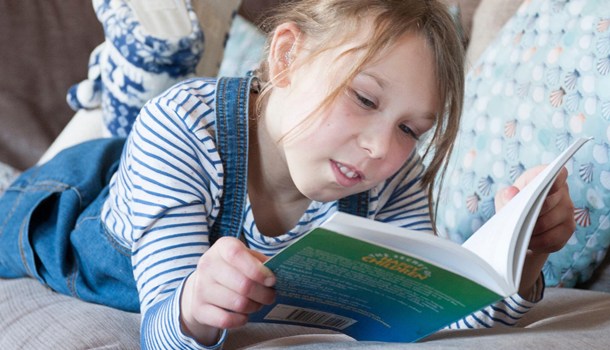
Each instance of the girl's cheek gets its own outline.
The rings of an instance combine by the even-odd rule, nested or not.
[[[397,172],[404,164],[412,153],[417,151],[416,146],[417,144],[415,140],[410,140],[405,143],[400,144],[395,146],[396,147],[392,150],[392,154],[396,156],[392,158],[392,166],[393,172],[390,176]]]

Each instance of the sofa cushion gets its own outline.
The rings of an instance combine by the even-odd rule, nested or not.
[[[469,66],[475,63],[482,53],[493,40],[500,30],[513,15],[522,2],[522,0],[481,0],[476,9],[472,12],[471,27],[469,43],[467,50],[466,61]]]
[[[0,116],[0,160],[22,170],[34,164],[70,119],[73,114],[65,100],[65,93],[71,85],[86,76],[87,68],[87,61],[90,51],[103,40],[103,33],[93,11],[90,1],[46,0],[48,1],[0,1],[0,54]]]
[[[451,7],[456,5],[459,9],[459,13],[461,24],[461,26],[463,29],[466,41],[469,41],[473,23],[473,17],[478,7],[480,6],[481,0],[442,0]]]
[[[421,342],[409,344],[357,342],[350,338],[331,331],[290,325],[251,323],[242,328],[231,330],[224,345],[224,349],[376,349],[383,350],[480,348],[507,349],[533,349],[554,347],[564,349],[596,348],[601,349],[607,347],[609,335],[607,330],[610,325],[610,294],[606,293],[568,289],[549,288],[546,292],[545,299],[520,321],[520,327],[507,327],[460,330],[442,330]],[[32,279],[0,280],[0,348],[4,350],[31,349],[139,349],[139,315],[124,312],[84,302],[52,292]]]
[[[41,285],[35,279],[0,280],[0,349],[91,349],[95,348],[112,349],[140,349],[139,334],[140,315],[121,311],[98,305],[88,303],[69,297],[55,293]]]
[[[240,5],[241,0],[232,0],[214,1],[194,0],[192,5],[202,27],[205,39],[203,56],[197,66],[197,74],[211,77],[216,76],[223,58],[223,51],[225,46],[232,20]],[[276,1],[268,1],[272,4]],[[254,1],[245,1],[249,3]]]
[[[550,161],[578,136],[593,136],[595,140],[584,146],[568,164],[570,193],[576,208],[574,214],[578,226],[576,232],[562,250],[551,255],[544,269],[545,276],[549,285],[573,286],[588,279],[603,258],[610,243],[610,43],[610,1],[554,1],[532,0],[524,3],[482,55],[467,76],[463,122],[444,190],[446,196],[440,200],[439,221],[440,230],[456,241],[463,241],[494,213],[493,195],[497,190],[510,184],[527,168]]]

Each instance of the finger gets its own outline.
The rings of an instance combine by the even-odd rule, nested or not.
[[[215,245],[221,244],[222,248],[218,250],[220,255],[225,262],[233,266],[244,274],[248,278],[268,287],[275,285],[275,277],[272,271],[261,263],[261,257],[249,249],[240,241],[234,238],[228,237],[223,237],[218,240]]]
[[[562,248],[567,242],[573,234],[576,228],[576,224],[574,219],[572,210],[554,210],[544,215],[540,216],[534,228],[534,231],[531,238],[529,248],[536,252],[545,253],[553,252]]]
[[[494,200],[496,211],[497,212],[505,206],[510,200],[511,199],[518,194],[519,190],[517,187],[513,186],[509,186],[498,191],[495,196]]]
[[[573,204],[569,194],[569,188],[565,182],[564,185],[556,189],[555,192],[550,192],[545,199],[539,215],[542,216],[547,214],[555,210],[562,211],[563,214],[568,215],[573,214]],[[560,208],[563,206],[563,209]]]
[[[564,166],[559,172],[555,180],[552,185],[550,190],[549,193],[553,193],[564,187],[567,187],[567,183],[568,173],[567,169]]]
[[[218,306],[211,304],[200,304],[193,314],[193,316],[197,323],[207,325],[221,329],[228,329],[240,327],[246,324],[248,320],[248,316],[246,314],[233,312]]]
[[[561,192],[557,192],[555,193],[549,193],[545,199],[541,208],[539,215],[539,220],[540,222],[540,217],[550,213],[559,206],[564,196],[565,195]]]
[[[534,167],[527,170],[516,179],[513,185],[522,190],[526,185],[530,182],[541,172],[546,168],[546,165],[539,165]]]
[[[257,302],[249,298],[234,291],[226,286],[219,284],[212,284],[205,287],[205,292],[200,295],[200,300],[201,304],[211,304],[226,310],[229,311],[242,314],[248,314],[257,311],[262,307],[262,303]]]
[[[536,224],[533,231],[532,236],[533,237],[545,235],[549,235],[550,232],[554,232],[560,239],[567,237],[566,240],[572,235],[575,230],[576,226],[575,220],[571,217],[566,217],[562,220],[556,216],[561,215],[555,212],[551,212],[543,218],[541,217]],[[548,217],[550,215],[555,216],[554,218]]]
[[[560,226],[557,226],[541,234],[531,236],[529,247],[528,247],[532,252],[539,253],[552,253],[557,251],[564,247],[567,242],[570,238],[574,231]]]
[[[534,228],[534,234],[543,233],[557,226],[562,226],[573,231],[576,225],[574,217],[574,206],[569,194],[568,186],[564,186],[560,191],[548,196],[544,202]]]
[[[274,289],[265,286],[249,278],[233,266],[228,264],[224,264],[217,267],[210,273],[214,281],[214,282],[225,287],[232,292],[231,297],[236,300],[230,304],[238,305],[245,304],[245,301],[236,299],[235,295],[238,295],[244,298],[252,301],[258,304],[269,304],[273,302],[275,297],[275,293]],[[247,309],[236,308],[225,306],[232,310],[243,312],[248,312]]]
[[[250,250],[250,253],[262,263],[265,263],[268,259],[269,261],[269,257],[259,252],[254,250]]]

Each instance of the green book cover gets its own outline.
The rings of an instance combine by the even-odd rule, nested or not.
[[[275,304],[267,306],[250,317],[251,322],[282,322],[337,330],[359,340],[403,342],[415,341],[503,297],[463,277],[417,258],[321,228],[317,228],[287,248],[266,263],[277,275],[277,298]]]

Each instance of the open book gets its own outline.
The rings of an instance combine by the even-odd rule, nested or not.
[[[251,315],[250,322],[288,323],[337,330],[359,340],[410,342],[426,336],[480,309],[517,292],[528,244],[537,218],[547,194],[559,171],[567,161],[588,139],[579,139],[561,154],[540,173],[503,208],[461,245],[442,238],[343,213],[336,213],[320,227],[311,231],[266,262],[277,276],[277,297],[274,303]]]

